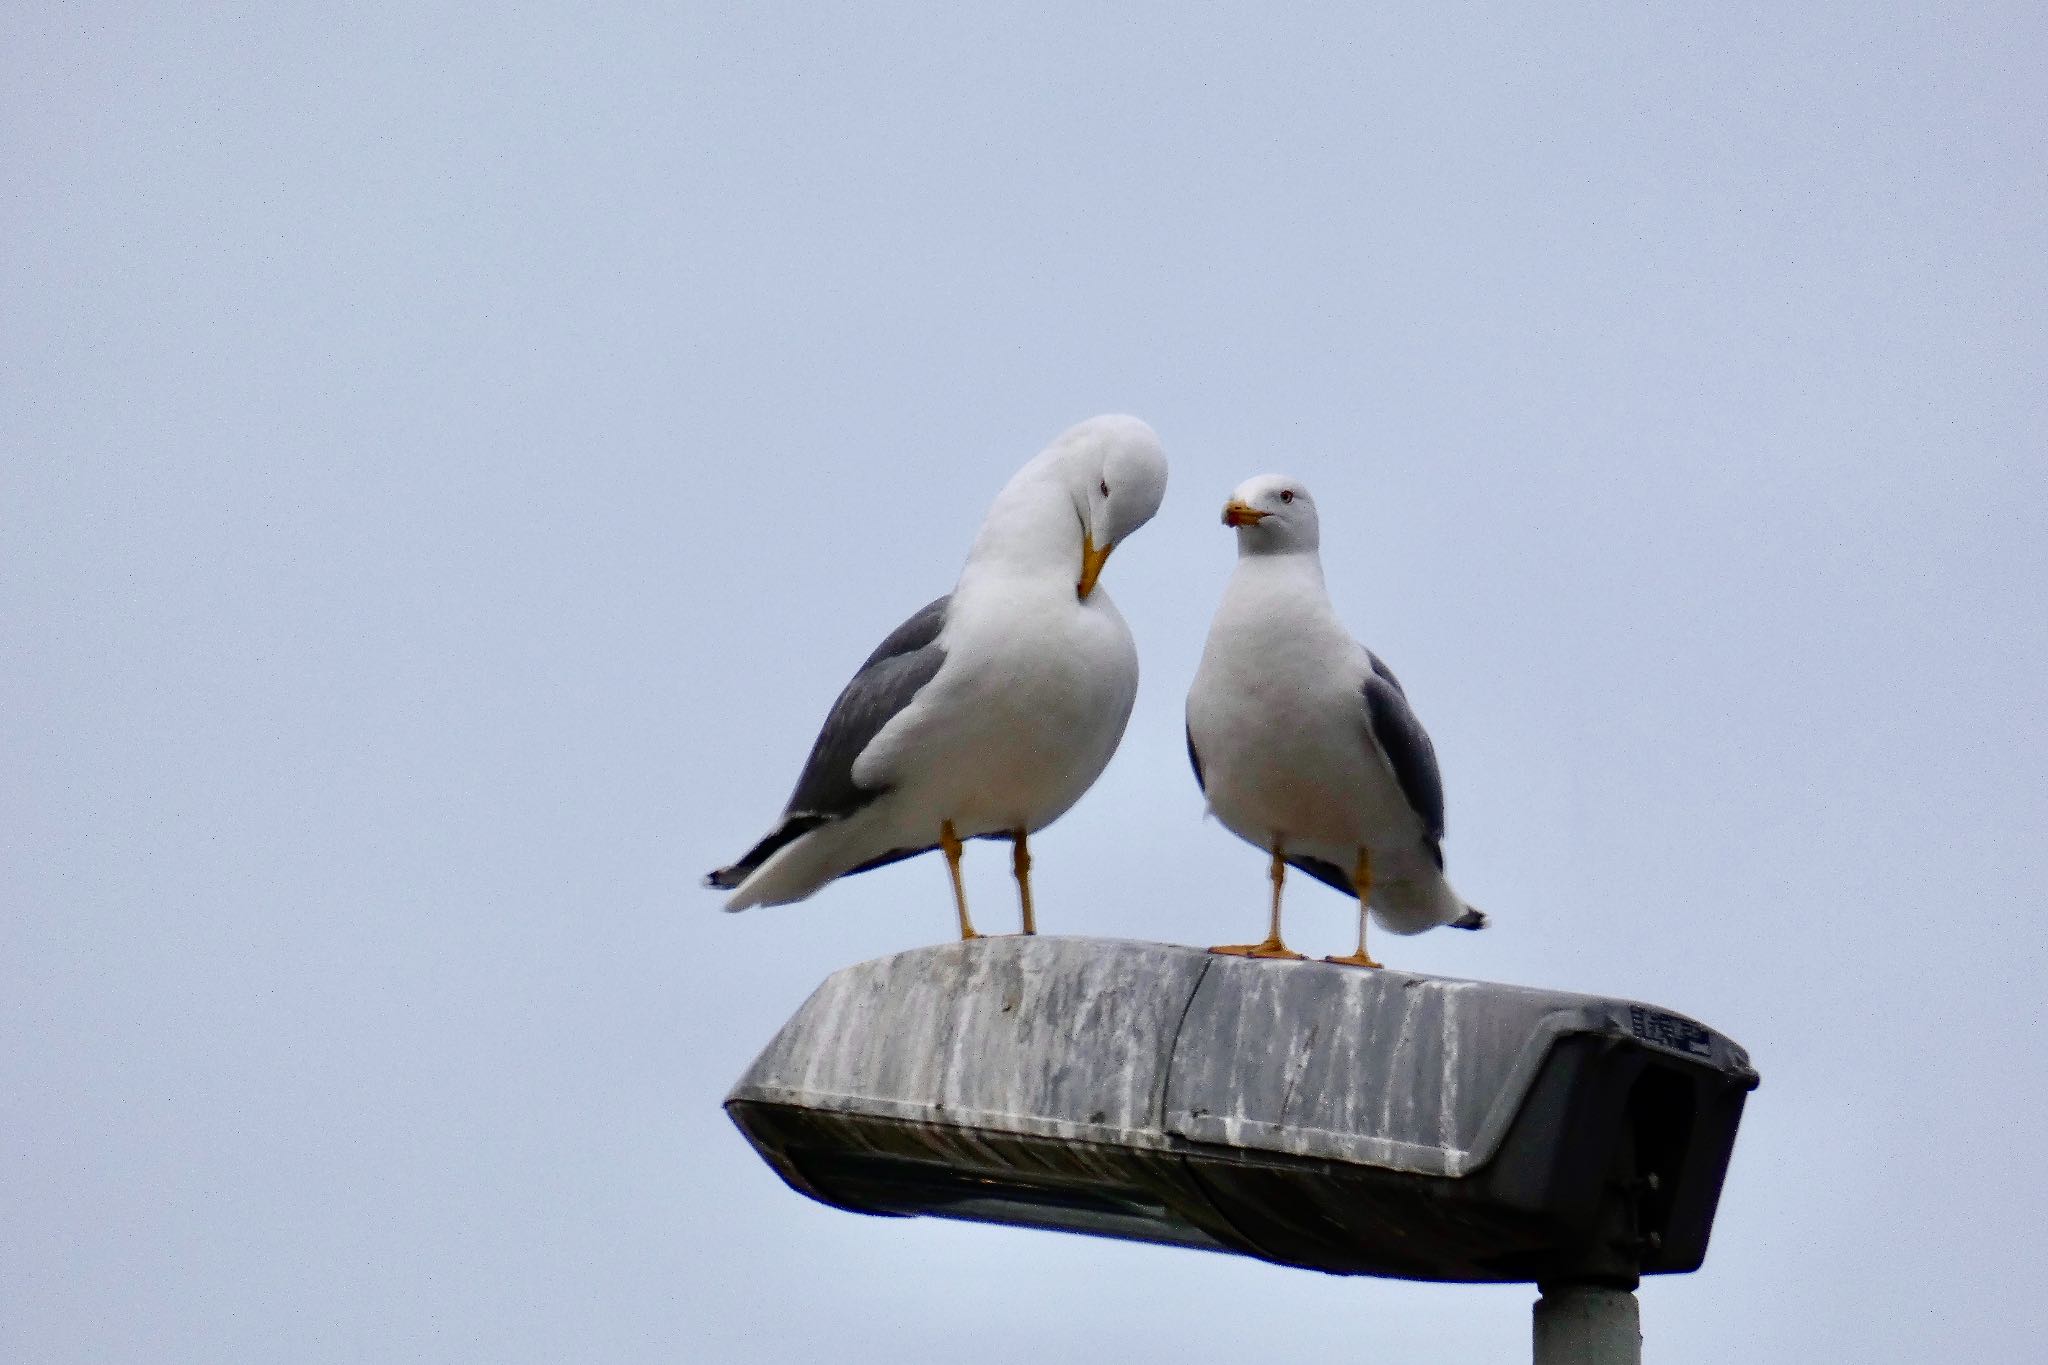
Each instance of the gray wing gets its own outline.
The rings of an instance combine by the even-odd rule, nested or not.
[[[736,886],[778,850],[810,830],[850,816],[884,794],[886,788],[861,786],[852,775],[855,761],[887,723],[907,706],[940,669],[946,654],[935,642],[944,624],[950,594],[928,604],[890,633],[854,674],[833,705],[804,766],[778,826],[735,864],[709,874],[708,884],[725,890]]]
[[[1385,665],[1376,656],[1372,657],[1373,671],[1368,675],[1362,689],[1372,736],[1387,758],[1405,799],[1421,820],[1435,856],[1441,866],[1440,842],[1445,832],[1444,793],[1433,744],[1408,703],[1403,690]]]
[[[944,653],[935,642],[943,626],[950,595],[926,605],[892,632],[866,660],[836,700],[816,740],[787,806],[788,813],[844,819],[881,795],[883,788],[864,788],[853,780],[853,763],[891,718],[907,707],[943,664]]]
[[[1199,789],[1206,795],[1206,785],[1201,761],[1193,740],[1191,727],[1185,727],[1187,753]]]

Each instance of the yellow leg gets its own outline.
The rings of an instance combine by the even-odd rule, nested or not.
[[[1302,955],[1286,948],[1281,936],[1281,900],[1285,871],[1282,841],[1276,837],[1273,845],[1270,878],[1272,885],[1271,920],[1267,938],[1258,944],[1222,945],[1209,948],[1212,953],[1268,959],[1302,960]]]
[[[1359,905],[1359,944],[1356,952],[1351,955],[1325,958],[1328,962],[1378,969],[1381,965],[1370,957],[1366,948],[1366,933],[1368,918],[1368,906],[1372,883],[1372,878],[1369,851],[1361,847],[1353,879]]]
[[[1027,831],[1020,828],[1013,833],[1013,872],[1017,883],[1020,899],[1023,935],[1032,935],[1036,933],[1034,910],[1029,879],[1031,860],[1027,845]]]
[[[951,821],[942,822],[940,845],[946,860],[959,918],[962,942],[982,936],[971,926],[961,871],[962,844]]]

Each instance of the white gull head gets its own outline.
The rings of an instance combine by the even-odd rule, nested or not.
[[[1315,552],[1319,547],[1319,523],[1314,500],[1300,480],[1276,473],[1251,478],[1238,486],[1223,509],[1222,523],[1236,529],[1240,556]]]
[[[1145,422],[1126,415],[1105,415],[1089,419],[1065,431],[1011,480],[993,505],[969,558],[972,565],[1021,571],[1072,573],[1076,594],[1085,601],[1092,593],[1103,565],[1115,547],[1154,516],[1164,496],[1168,470],[1159,438]]]

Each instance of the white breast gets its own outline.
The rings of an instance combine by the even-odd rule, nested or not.
[[[1292,851],[1317,853],[1347,866],[1358,848],[1379,842],[1408,816],[1396,786],[1372,748],[1362,690],[1370,658],[1334,617],[1311,556],[1267,556],[1242,559],[1220,604],[1188,701],[1189,734],[1200,757],[1209,807],[1228,829],[1263,848],[1280,836]]]
[[[946,651],[946,664],[915,703],[887,726],[855,766],[861,783],[898,785],[901,775],[916,773],[915,791],[904,789],[902,805],[945,812],[961,836],[1043,828],[1073,805],[1102,772],[1119,743],[1135,699],[1138,667],[1134,643],[1120,613],[1100,588],[1082,603],[1068,583],[963,582],[939,645]]]

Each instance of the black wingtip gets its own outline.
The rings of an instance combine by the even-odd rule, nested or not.
[[[721,891],[732,891],[738,889],[750,874],[750,870],[744,863],[715,870],[704,877],[702,884],[705,888]],[[727,913],[737,913],[746,908],[728,903],[719,907]]]
[[[1450,927],[1474,931],[1486,928],[1489,922],[1488,918],[1484,913],[1468,905],[1462,914],[1450,922]]]

